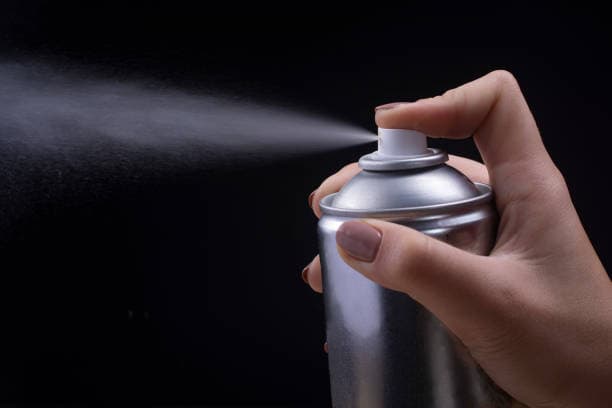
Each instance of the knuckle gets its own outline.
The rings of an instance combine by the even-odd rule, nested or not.
[[[541,174],[545,176],[535,178],[531,178],[529,183],[525,183],[516,187],[512,194],[511,203],[522,203],[526,202],[537,203],[547,203],[547,206],[538,206],[549,215],[552,208],[558,208],[559,205],[564,206],[571,204],[571,200],[569,190],[564,177],[560,171],[551,163],[539,163],[535,166],[529,167],[528,171],[532,171],[536,174]],[[518,172],[523,171],[522,167],[517,166],[514,174],[518,174]]]
[[[537,188],[538,196],[550,203],[559,204],[565,203],[570,201],[569,191],[564,177],[560,171],[554,165],[552,170],[546,178],[536,184]]]
[[[517,80],[515,76],[510,72],[506,70],[500,69],[502,70],[496,70],[490,73],[493,78],[499,87],[503,89],[518,89],[519,85]]]
[[[569,192],[566,181],[564,177],[560,171],[555,167],[553,174],[550,179],[548,186],[549,191],[552,197],[557,200],[564,200],[569,198]]]

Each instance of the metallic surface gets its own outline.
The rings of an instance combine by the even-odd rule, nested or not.
[[[510,406],[509,397],[495,386],[471,358],[461,343],[429,312],[405,294],[386,289],[367,279],[344,263],[337,252],[335,234],[342,222],[355,218],[374,217],[409,226],[455,246],[477,254],[488,254],[495,240],[497,216],[492,204],[490,187],[482,184],[474,184],[459,172],[445,165],[437,165],[398,171],[362,171],[338,193],[325,197],[320,204],[324,215],[319,222],[320,253],[322,262],[332,400],[334,407],[424,407],[449,408]]]
[[[412,207],[425,207],[440,205],[467,200],[480,195],[478,188],[472,183],[464,175],[453,168],[445,165],[438,165],[433,167],[387,172],[362,171],[345,185],[339,193],[335,196],[331,207],[335,209],[352,210],[366,210],[372,213],[388,210],[396,212],[399,208]]]

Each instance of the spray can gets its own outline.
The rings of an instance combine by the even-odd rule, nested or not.
[[[406,295],[377,285],[349,267],[340,257],[337,251],[335,236],[340,225],[345,221],[362,218],[377,218],[408,226],[455,246],[477,254],[487,254],[492,248],[496,235],[497,217],[492,198],[492,190],[488,185],[471,182],[465,175],[445,164],[449,157],[444,151],[427,147],[426,135],[412,130],[379,128],[378,151],[362,156],[358,163],[362,170],[337,193],[326,196],[320,204],[323,215],[318,224],[319,241],[322,266],[332,404],[337,408],[417,407],[428,408],[499,407],[510,406],[510,398],[490,380],[468,354],[464,346],[428,311]]]

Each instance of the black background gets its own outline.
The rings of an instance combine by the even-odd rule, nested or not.
[[[216,170],[187,166],[136,152],[121,156],[121,162],[100,167],[71,164],[12,149],[0,133],[0,201],[3,229],[0,233],[0,401],[7,402],[160,405],[329,405],[321,298],[303,284],[298,273],[316,252],[315,221],[305,199],[323,178],[372,148],[368,146],[258,165]],[[607,138],[610,125],[610,18],[600,10],[513,8],[486,8],[393,6],[334,6],[322,4],[276,6],[200,4],[102,1],[82,2],[30,1],[4,2],[0,8],[0,41],[3,61],[41,61],[66,70],[75,67],[117,78],[146,78],[181,89],[229,91],[264,101],[304,107],[374,130],[373,107],[382,103],[431,96],[501,67],[516,74],[540,127],[547,148],[566,177],[578,211],[605,265],[610,263],[608,184]],[[434,142],[453,153],[477,157],[471,142]],[[100,146],[83,153],[83,161],[94,162],[98,156],[112,157],[117,146]]]

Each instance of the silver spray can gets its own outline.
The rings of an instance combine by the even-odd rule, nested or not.
[[[362,218],[378,218],[407,226],[455,246],[477,254],[489,254],[496,236],[497,217],[492,198],[492,190],[488,185],[471,182],[465,175],[444,163],[449,159],[445,152],[427,147],[425,135],[416,131],[396,129],[379,129],[378,151],[362,156],[358,163],[362,170],[337,193],[326,196],[320,204],[323,215],[318,225],[323,281],[332,401],[334,407],[378,408],[383,407],[459,408],[502,407],[510,405],[510,399],[489,379],[468,354],[464,346],[430,313],[407,295],[381,287],[350,268],[339,256],[336,245],[336,231],[344,221]]]

